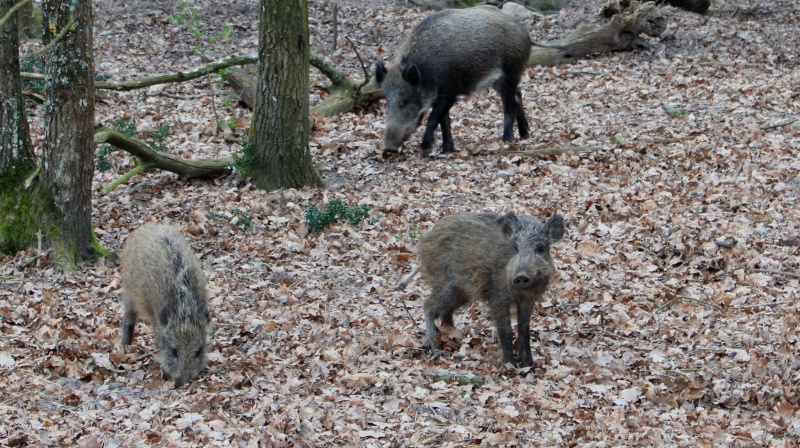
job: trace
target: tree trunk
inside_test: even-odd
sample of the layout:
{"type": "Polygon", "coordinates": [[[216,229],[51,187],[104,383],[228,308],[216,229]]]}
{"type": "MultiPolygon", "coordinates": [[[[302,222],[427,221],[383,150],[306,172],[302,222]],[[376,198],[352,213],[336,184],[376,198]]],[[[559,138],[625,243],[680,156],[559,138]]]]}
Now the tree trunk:
{"type": "Polygon", "coordinates": [[[257,82],[256,103],[250,135],[252,164],[249,174],[257,186],[264,189],[291,188],[321,184],[321,179],[312,164],[308,143],[309,135],[309,41],[307,0],[260,0],[259,52],[259,69],[257,82]]]}
{"type": "MultiPolygon", "coordinates": [[[[33,170],[34,165],[34,159],[26,116],[19,75],[20,69],[18,42],[17,19],[16,15],[11,17],[0,31],[0,97],[0,173],[4,173],[7,169],[20,168],[33,170]]],[[[16,2],[15,0],[0,0],[0,17],[4,16],[16,2]]]]}
{"type": "Polygon", "coordinates": [[[63,215],[67,227],[61,235],[74,254],[75,261],[84,260],[93,255],[94,239],[91,221],[91,188],[94,169],[93,141],[94,93],[92,46],[92,13],[90,0],[79,0],[71,13],[72,2],[68,0],[43,0],[43,43],[48,44],[68,26],[67,30],[45,55],[46,93],[42,174],[43,187],[52,195],[55,205],[63,215]]]}

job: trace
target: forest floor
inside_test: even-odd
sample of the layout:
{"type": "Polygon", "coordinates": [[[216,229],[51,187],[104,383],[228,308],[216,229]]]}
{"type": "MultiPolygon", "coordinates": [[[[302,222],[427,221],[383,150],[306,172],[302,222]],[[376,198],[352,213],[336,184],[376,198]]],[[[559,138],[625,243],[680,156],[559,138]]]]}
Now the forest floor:
{"type": "MultiPolygon", "coordinates": [[[[800,156],[800,9],[795,1],[717,1],[705,17],[669,7],[662,9],[675,32],[640,51],[598,55],[567,66],[529,68],[521,86],[532,131],[529,139],[501,144],[502,109],[493,91],[460,100],[451,112],[457,153],[447,157],[419,157],[420,130],[397,158],[381,156],[385,111],[384,103],[317,121],[310,142],[314,163],[329,185],[325,188],[263,192],[233,177],[184,181],[167,172],[146,172],[93,202],[95,231],[103,245],[118,254],[131,230],[148,221],[171,223],[185,229],[209,280],[214,326],[207,373],[177,391],[161,377],[149,326],[139,323],[132,347],[120,346],[120,272],[118,259],[102,259],[67,275],[33,260],[36,250],[0,258],[0,445],[105,447],[153,445],[164,446],[797,446],[800,439],[800,156]],[[433,361],[423,349],[425,282],[415,278],[405,293],[390,290],[416,264],[415,242],[443,216],[461,211],[515,212],[544,218],[556,212],[565,215],[568,236],[551,250],[559,272],[531,321],[535,367],[518,371],[501,367],[496,333],[480,303],[456,315],[454,329],[446,331],[447,353],[433,361]],[[357,225],[333,225],[311,234],[304,223],[305,208],[335,199],[370,206],[369,219],[357,225]],[[596,152],[539,158],[503,153],[554,147],[598,147],[596,152]],[[438,373],[482,376],[481,386],[434,380],[438,373]]],[[[202,53],[214,58],[257,51],[257,1],[196,2],[199,37],[170,19],[182,10],[177,2],[95,0],[96,71],[116,82],[200,66],[202,53]],[[233,25],[231,38],[211,42],[225,25],[233,25]]],[[[251,115],[216,76],[126,93],[99,92],[96,121],[114,127],[119,119],[133,120],[141,140],[159,140],[158,129],[167,124],[166,150],[191,159],[236,154],[251,115]]],[[[371,72],[376,60],[389,61],[407,29],[427,13],[399,0],[339,0],[337,49],[332,50],[333,1],[310,1],[311,49],[358,79],[363,70],[344,36],[350,36],[371,72]]],[[[554,41],[601,8],[601,1],[573,2],[557,13],[524,18],[535,42],[554,41]]],[[[112,152],[94,178],[95,194],[136,162],[128,154],[112,152]]],[[[42,146],[42,110],[31,102],[33,143],[42,146]]],[[[312,68],[314,85],[326,80],[312,68]]]]}

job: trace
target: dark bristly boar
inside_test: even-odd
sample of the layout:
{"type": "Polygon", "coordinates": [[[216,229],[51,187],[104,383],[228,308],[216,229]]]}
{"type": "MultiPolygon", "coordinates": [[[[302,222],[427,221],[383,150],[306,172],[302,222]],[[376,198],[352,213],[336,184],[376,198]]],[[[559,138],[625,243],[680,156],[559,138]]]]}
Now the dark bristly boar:
{"type": "Polygon", "coordinates": [[[503,141],[510,142],[513,138],[513,122],[517,122],[520,136],[526,139],[529,131],[518,86],[528,60],[531,49],[531,40],[525,27],[493,6],[485,5],[466,9],[446,10],[432,14],[416,25],[394,61],[387,67],[381,62],[377,63],[375,77],[384,92],[388,105],[384,151],[397,151],[422,122],[425,113],[431,108],[421,146],[424,157],[430,154],[437,126],[441,125],[444,153],[454,152],[449,111],[459,96],[493,87],[500,95],[504,111],[503,141]]]}
{"type": "Polygon", "coordinates": [[[477,300],[486,301],[496,328],[502,352],[502,363],[517,365],[512,349],[513,335],[510,317],[511,306],[517,307],[519,357],[521,366],[533,366],[530,342],[530,318],[535,305],[539,302],[556,270],[550,255],[550,244],[561,240],[564,234],[564,223],[561,215],[555,214],[545,224],[535,218],[508,213],[504,215],[461,213],[442,218],[419,242],[420,271],[431,288],[431,295],[423,304],[427,327],[427,347],[435,353],[439,350],[436,340],[438,329],[434,322],[438,317],[442,324],[452,326],[454,311],[477,300]]]}
{"type": "Polygon", "coordinates": [[[196,256],[178,229],[165,225],[149,223],[141,226],[129,236],[121,254],[123,299],[122,344],[131,345],[137,315],[152,326],[158,351],[156,358],[163,369],[165,377],[173,380],[176,388],[196,378],[206,366],[206,340],[210,323],[207,301],[206,281],[196,256]]]}

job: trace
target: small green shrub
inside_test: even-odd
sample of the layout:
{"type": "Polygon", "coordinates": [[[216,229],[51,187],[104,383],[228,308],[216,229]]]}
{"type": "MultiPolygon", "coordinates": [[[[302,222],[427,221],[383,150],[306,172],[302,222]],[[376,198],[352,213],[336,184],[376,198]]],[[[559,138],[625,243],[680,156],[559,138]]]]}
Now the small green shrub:
{"type": "Polygon", "coordinates": [[[200,28],[201,24],[199,17],[198,9],[190,6],[188,2],[183,0],[178,2],[178,11],[169,20],[187,29],[199,42],[195,47],[194,51],[199,54],[205,51],[207,47],[206,43],[214,44],[218,42],[227,40],[233,33],[233,25],[228,25],[224,26],[215,34],[209,36],[200,28]]]}
{"type": "Polygon", "coordinates": [[[232,155],[232,160],[230,166],[237,174],[243,175],[249,171],[252,165],[254,158],[252,144],[250,141],[246,141],[238,152],[232,155]]]}
{"type": "Polygon", "coordinates": [[[170,135],[170,129],[168,124],[164,124],[151,134],[153,138],[146,143],[157,152],[163,152],[166,148],[165,142],[166,138],[170,135]]]}
{"type": "Polygon", "coordinates": [[[232,222],[239,228],[246,231],[252,230],[254,223],[248,212],[240,209],[237,209],[232,212],[212,210],[207,213],[206,217],[211,220],[223,219],[232,222]]]}
{"type": "Polygon", "coordinates": [[[321,232],[326,225],[333,223],[340,223],[346,221],[353,225],[357,225],[362,221],[368,217],[368,213],[371,208],[367,205],[358,205],[352,208],[340,199],[332,199],[326,206],[324,211],[313,204],[307,206],[304,217],[306,225],[310,232],[321,232]]]}

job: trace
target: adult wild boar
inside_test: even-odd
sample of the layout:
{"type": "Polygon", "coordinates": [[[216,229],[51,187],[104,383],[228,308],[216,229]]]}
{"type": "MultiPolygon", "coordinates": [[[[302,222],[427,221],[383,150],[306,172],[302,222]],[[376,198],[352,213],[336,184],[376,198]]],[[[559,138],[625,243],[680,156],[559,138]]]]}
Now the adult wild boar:
{"type": "Polygon", "coordinates": [[[500,95],[504,111],[503,141],[511,141],[513,137],[513,124],[516,119],[521,139],[527,137],[529,132],[518,85],[527,63],[531,49],[531,42],[528,32],[522,25],[493,6],[484,5],[472,8],[440,11],[429,16],[416,25],[394,61],[388,67],[379,61],[375,73],[376,80],[383,90],[388,104],[384,151],[397,151],[421,123],[425,112],[430,111],[421,145],[424,157],[430,154],[436,128],[441,124],[443,143],[442,153],[454,152],[449,111],[459,96],[493,87],[500,95]]]}

